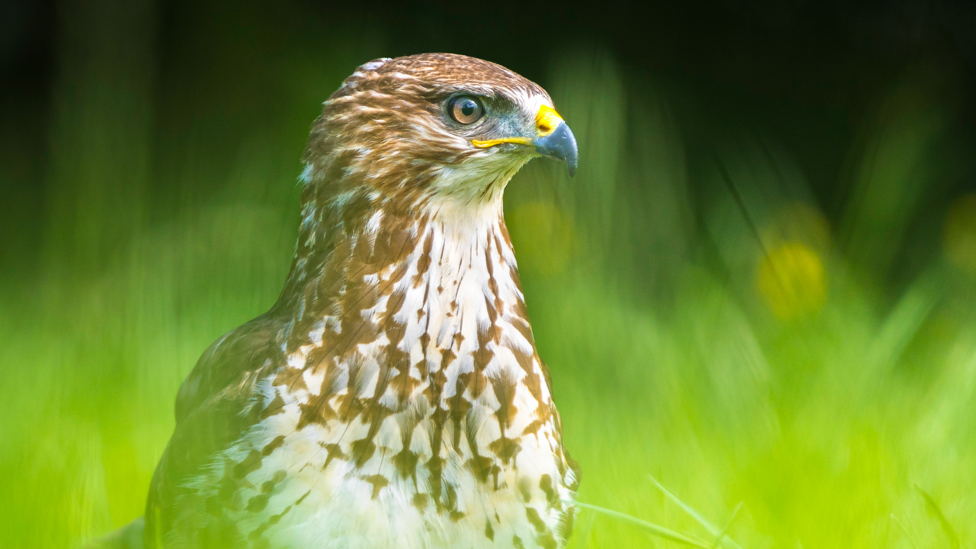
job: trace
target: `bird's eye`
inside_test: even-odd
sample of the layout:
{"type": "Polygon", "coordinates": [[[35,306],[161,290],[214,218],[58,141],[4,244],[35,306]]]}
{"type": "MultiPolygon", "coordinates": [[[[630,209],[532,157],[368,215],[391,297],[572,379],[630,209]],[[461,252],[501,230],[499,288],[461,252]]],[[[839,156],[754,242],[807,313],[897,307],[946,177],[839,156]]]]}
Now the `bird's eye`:
{"type": "Polygon", "coordinates": [[[468,125],[472,124],[480,119],[484,113],[484,108],[476,98],[468,96],[462,96],[452,99],[449,105],[449,111],[453,119],[461,124],[468,125]]]}

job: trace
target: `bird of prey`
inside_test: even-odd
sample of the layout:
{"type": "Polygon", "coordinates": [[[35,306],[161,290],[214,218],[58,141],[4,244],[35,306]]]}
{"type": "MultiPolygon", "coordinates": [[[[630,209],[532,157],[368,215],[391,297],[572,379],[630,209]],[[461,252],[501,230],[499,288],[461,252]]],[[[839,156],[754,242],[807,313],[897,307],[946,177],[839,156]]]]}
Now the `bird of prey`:
{"type": "Polygon", "coordinates": [[[359,67],[326,102],[311,131],[303,157],[301,218],[296,252],[282,293],[270,311],[219,338],[208,348],[178,392],[175,430],[153,477],[146,509],[143,543],[149,548],[548,548],[564,547],[572,527],[579,470],[564,448],[548,370],[537,354],[502,208],[502,192],[513,175],[532,157],[546,156],[566,162],[571,176],[577,165],[576,140],[542,87],[494,63],[453,54],[427,54],[371,61],[359,67]]]}

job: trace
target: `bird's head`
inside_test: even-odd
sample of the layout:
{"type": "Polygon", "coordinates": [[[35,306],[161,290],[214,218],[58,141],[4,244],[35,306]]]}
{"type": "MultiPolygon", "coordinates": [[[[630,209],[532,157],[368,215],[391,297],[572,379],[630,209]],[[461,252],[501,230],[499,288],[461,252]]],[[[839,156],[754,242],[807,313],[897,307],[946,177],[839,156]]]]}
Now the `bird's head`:
{"type": "Polygon", "coordinates": [[[474,207],[499,203],[504,186],[520,167],[533,157],[544,156],[566,162],[571,177],[577,167],[577,145],[572,131],[556,111],[548,94],[538,85],[494,63],[454,54],[424,54],[393,59],[379,59],[360,66],[326,102],[322,114],[313,127],[304,158],[306,170],[303,175],[310,197],[321,205],[325,197],[334,205],[352,200],[380,202],[397,209],[464,212],[474,207]]]}

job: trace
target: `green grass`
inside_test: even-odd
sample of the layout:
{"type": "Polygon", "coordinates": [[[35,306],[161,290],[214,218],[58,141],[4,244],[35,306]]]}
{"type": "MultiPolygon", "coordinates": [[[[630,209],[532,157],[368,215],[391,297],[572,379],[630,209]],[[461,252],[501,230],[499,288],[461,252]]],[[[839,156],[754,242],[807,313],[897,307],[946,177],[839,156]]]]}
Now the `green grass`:
{"type": "MultiPolygon", "coordinates": [[[[949,118],[937,103],[928,103],[910,76],[878,100],[877,114],[866,121],[843,176],[853,189],[830,223],[813,203],[803,172],[773,138],[728,125],[705,147],[694,145],[678,112],[696,108],[666,85],[627,73],[604,54],[582,51],[554,61],[546,85],[580,139],[580,174],[568,181],[561,167],[534,161],[508,188],[507,209],[540,353],[549,364],[569,450],[583,469],[575,548],[715,546],[748,548],[971,547],[976,541],[976,283],[968,261],[976,249],[976,231],[966,215],[943,234],[944,209],[924,191],[941,187],[949,118]],[[923,208],[933,230],[920,255],[905,245],[923,208]]],[[[307,97],[324,98],[352,62],[372,56],[354,48],[318,57],[292,57],[281,112],[267,112],[240,142],[215,144],[206,132],[178,131],[184,121],[168,126],[177,142],[117,138],[114,148],[93,152],[68,122],[56,127],[70,158],[85,159],[86,171],[52,170],[53,185],[67,193],[56,207],[75,216],[48,215],[39,267],[8,276],[0,300],[0,360],[5,413],[0,423],[0,530],[4,547],[70,547],[140,516],[152,472],[173,426],[172,405],[179,384],[211,340],[269,308],[286,274],[297,223],[297,160],[314,107],[307,97]],[[133,153],[156,157],[156,169],[112,177],[112,159],[133,153]],[[112,216],[112,189],[120,182],[139,187],[129,195],[138,214],[112,216]],[[335,67],[316,81],[314,66],[335,67]]],[[[148,122],[105,118],[107,134],[149,136],[148,122]]],[[[234,121],[238,107],[218,104],[219,86],[192,106],[234,121]]],[[[157,125],[180,117],[164,100],[157,125]]],[[[80,98],[97,126],[102,106],[80,98]]],[[[218,85],[226,75],[185,76],[218,85]]]]}

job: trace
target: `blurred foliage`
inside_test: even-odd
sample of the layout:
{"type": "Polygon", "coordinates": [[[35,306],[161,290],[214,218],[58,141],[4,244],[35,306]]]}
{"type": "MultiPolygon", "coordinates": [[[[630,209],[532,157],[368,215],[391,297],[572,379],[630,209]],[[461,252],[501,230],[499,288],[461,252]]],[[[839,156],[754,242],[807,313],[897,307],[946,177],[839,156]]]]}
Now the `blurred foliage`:
{"type": "MultiPolygon", "coordinates": [[[[710,540],[700,520],[679,508],[682,500],[719,526],[742,504],[728,531],[741,547],[827,548],[854,547],[932,548],[976,545],[976,197],[956,190],[976,176],[972,133],[956,122],[959,98],[967,89],[938,62],[911,67],[872,102],[871,112],[855,122],[857,137],[836,174],[838,192],[826,206],[818,201],[806,170],[779,136],[750,124],[748,115],[705,99],[700,84],[626,68],[599,46],[577,46],[547,60],[548,71],[538,76],[580,139],[580,171],[568,181],[562,166],[534,161],[511,182],[505,201],[539,349],[551,369],[568,447],[583,469],[580,500],[710,540]],[[650,476],[681,497],[669,498],[650,476]]],[[[356,26],[323,34],[313,13],[298,11],[279,21],[244,3],[229,25],[216,10],[178,29],[188,45],[157,51],[158,23],[148,3],[108,3],[104,9],[68,1],[63,16],[43,176],[48,198],[38,221],[7,208],[4,267],[0,276],[0,388],[6,399],[0,433],[0,546],[68,548],[141,515],[151,474],[173,428],[172,409],[177,387],[208,343],[272,305],[288,268],[298,221],[297,158],[320,103],[357,64],[385,54],[381,32],[356,26]]],[[[629,523],[582,510],[574,547],[675,547],[629,523]]],[[[4,141],[4,186],[24,185],[17,146],[4,141]]]]}

